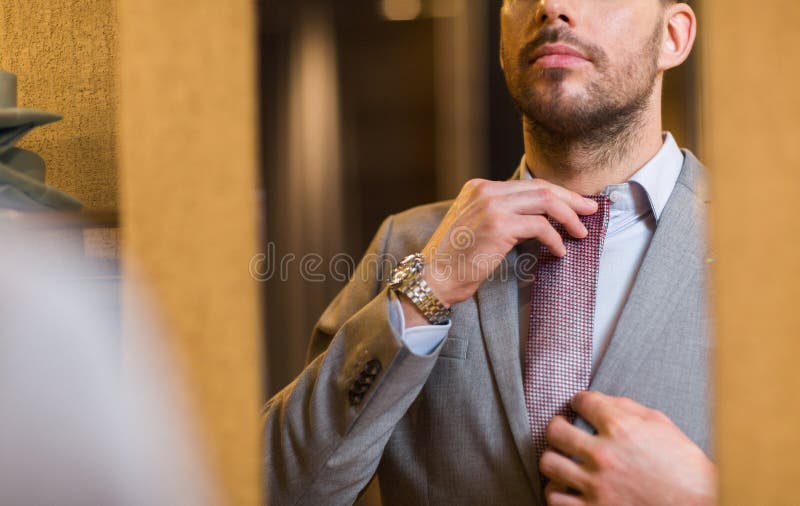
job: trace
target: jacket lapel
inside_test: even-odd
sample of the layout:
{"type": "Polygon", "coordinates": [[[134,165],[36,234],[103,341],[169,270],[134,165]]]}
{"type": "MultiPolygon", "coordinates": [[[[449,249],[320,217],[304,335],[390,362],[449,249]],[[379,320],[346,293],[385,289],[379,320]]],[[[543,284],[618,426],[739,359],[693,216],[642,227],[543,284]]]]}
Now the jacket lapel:
{"type": "MultiPolygon", "coordinates": [[[[669,307],[673,307],[685,289],[695,284],[705,254],[704,237],[702,170],[700,164],[691,153],[685,152],[685,162],[673,192],[662,214],[652,240],[609,346],[593,379],[591,388],[613,394],[624,389],[626,383],[635,379],[630,372],[646,359],[647,351],[658,336],[658,329],[668,325],[669,307]]],[[[502,404],[508,418],[511,431],[522,462],[540,504],[544,504],[540,477],[533,447],[524,396],[520,355],[518,284],[513,272],[517,254],[514,248],[507,257],[508,276],[495,275],[481,286],[476,295],[483,338],[502,404]]],[[[510,179],[519,179],[519,168],[510,179]]]]}
{"type": "Polygon", "coordinates": [[[685,160],[680,176],[657,225],[655,232],[607,350],[598,367],[590,388],[614,395],[624,392],[629,383],[636,380],[635,372],[647,358],[649,350],[661,335],[664,328],[668,328],[671,309],[676,306],[687,289],[696,288],[705,258],[704,189],[700,164],[690,152],[685,152],[685,160]]]}
{"type": "Polygon", "coordinates": [[[527,475],[540,504],[544,504],[538,471],[524,397],[520,356],[519,316],[518,311],[518,286],[513,270],[516,260],[516,249],[512,250],[506,258],[506,265],[499,268],[479,289],[476,296],[483,339],[502,404],[507,416],[515,443],[527,475]],[[501,274],[502,268],[508,268],[507,275],[501,274]]]}
{"type": "MultiPolygon", "coordinates": [[[[541,483],[530,431],[530,427],[524,398],[522,370],[520,360],[519,312],[518,303],[518,285],[514,269],[518,254],[514,247],[506,258],[506,264],[499,269],[507,269],[503,275],[498,269],[479,289],[476,295],[482,334],[490,363],[497,385],[501,402],[506,413],[514,440],[527,475],[540,504],[544,504],[541,483]]],[[[520,179],[520,166],[509,180],[520,179]]]]}

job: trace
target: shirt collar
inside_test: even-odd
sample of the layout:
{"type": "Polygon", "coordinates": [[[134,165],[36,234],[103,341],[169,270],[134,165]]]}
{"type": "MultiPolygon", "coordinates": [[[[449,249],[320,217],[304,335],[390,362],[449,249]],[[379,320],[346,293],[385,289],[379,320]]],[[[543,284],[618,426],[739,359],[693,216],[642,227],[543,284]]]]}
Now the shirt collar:
{"type": "MultiPolygon", "coordinates": [[[[644,190],[656,221],[658,220],[673,190],[683,166],[684,156],[670,132],[665,132],[663,145],[652,159],[630,177],[628,181],[635,183],[644,190]]],[[[519,168],[520,178],[529,179],[533,177],[532,172],[527,166],[524,155],[519,168]]],[[[610,185],[603,193],[608,193],[614,185],[610,185]]]]}

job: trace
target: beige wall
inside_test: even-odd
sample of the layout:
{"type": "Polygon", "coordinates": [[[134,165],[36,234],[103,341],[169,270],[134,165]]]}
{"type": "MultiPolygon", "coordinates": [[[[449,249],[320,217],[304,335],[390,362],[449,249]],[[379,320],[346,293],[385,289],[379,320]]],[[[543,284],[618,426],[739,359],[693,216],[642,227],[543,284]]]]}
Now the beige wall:
{"type": "Polygon", "coordinates": [[[704,101],[703,152],[713,172],[714,213],[712,225],[715,305],[717,320],[717,443],[722,482],[722,505],[797,505],[800,463],[796,455],[800,446],[800,310],[800,226],[796,202],[800,189],[800,89],[796,55],[800,42],[800,4],[795,0],[777,0],[755,3],[743,0],[704,3],[702,12],[704,101]]]}
{"type": "Polygon", "coordinates": [[[19,75],[19,103],[21,107],[47,110],[64,116],[64,121],[36,129],[24,139],[20,146],[39,153],[47,163],[47,182],[79,199],[90,209],[114,209],[117,203],[115,132],[115,119],[117,96],[115,83],[116,41],[115,2],[111,0],[0,0],[0,68],[19,75]]]}
{"type": "MultiPolygon", "coordinates": [[[[250,258],[256,251],[257,126],[256,122],[254,4],[246,0],[119,0],[120,40],[120,185],[127,309],[133,304],[133,281],[143,281],[153,306],[160,308],[175,352],[188,367],[189,382],[196,401],[198,417],[229,504],[254,505],[260,504],[260,332],[258,288],[248,271],[250,258]]],[[[126,317],[125,336],[127,344],[135,346],[142,323],[126,317]]]]}

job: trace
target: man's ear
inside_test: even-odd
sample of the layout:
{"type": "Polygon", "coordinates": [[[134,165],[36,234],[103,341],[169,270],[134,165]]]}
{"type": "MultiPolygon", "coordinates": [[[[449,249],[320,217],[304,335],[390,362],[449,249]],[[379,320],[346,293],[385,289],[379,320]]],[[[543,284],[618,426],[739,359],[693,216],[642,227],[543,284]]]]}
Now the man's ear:
{"type": "Polygon", "coordinates": [[[663,71],[679,66],[686,60],[691,52],[696,37],[697,23],[695,13],[689,5],[683,2],[677,2],[666,8],[664,20],[665,28],[661,48],[659,62],[659,69],[663,71]]]}

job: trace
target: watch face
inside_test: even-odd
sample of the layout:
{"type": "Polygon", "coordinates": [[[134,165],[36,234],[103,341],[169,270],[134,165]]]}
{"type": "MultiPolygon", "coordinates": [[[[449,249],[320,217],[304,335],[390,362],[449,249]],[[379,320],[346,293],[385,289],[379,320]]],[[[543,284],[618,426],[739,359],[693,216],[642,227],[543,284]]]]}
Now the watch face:
{"type": "Polygon", "coordinates": [[[414,266],[419,260],[419,254],[415,253],[412,253],[403,258],[400,262],[399,267],[410,266],[414,266]]]}
{"type": "Polygon", "coordinates": [[[398,285],[414,273],[418,268],[420,261],[417,254],[411,254],[402,259],[397,267],[393,272],[389,283],[393,286],[398,285]]]}
{"type": "Polygon", "coordinates": [[[401,265],[393,271],[390,281],[390,283],[393,287],[397,285],[406,277],[407,273],[406,269],[401,265]]]}

